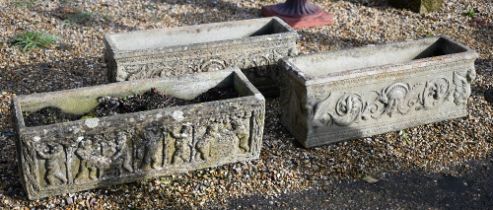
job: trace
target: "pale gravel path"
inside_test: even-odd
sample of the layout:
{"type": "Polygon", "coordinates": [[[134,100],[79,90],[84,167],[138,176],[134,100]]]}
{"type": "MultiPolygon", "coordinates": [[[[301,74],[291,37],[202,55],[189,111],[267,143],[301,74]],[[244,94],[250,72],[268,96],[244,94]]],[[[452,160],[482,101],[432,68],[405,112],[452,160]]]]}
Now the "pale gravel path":
{"type": "MultiPolygon", "coordinates": [[[[383,186],[398,187],[398,179],[386,185],[385,180],[408,173],[405,178],[428,181],[450,176],[459,179],[475,179],[468,171],[490,171],[468,161],[477,159],[490,164],[493,147],[493,106],[484,99],[484,93],[493,90],[493,3],[489,0],[445,0],[447,7],[441,12],[422,15],[387,7],[383,1],[359,0],[337,1],[315,1],[336,16],[336,23],[332,26],[300,31],[301,39],[299,46],[303,53],[331,50],[410,39],[440,34],[444,34],[477,50],[482,56],[476,63],[478,75],[469,104],[470,117],[422,126],[405,130],[409,139],[396,132],[307,150],[300,148],[293,138],[278,122],[277,100],[269,100],[263,151],[260,160],[242,164],[236,164],[170,177],[55,197],[39,201],[26,201],[16,174],[15,150],[9,113],[9,99],[12,93],[21,94],[72,88],[107,83],[104,64],[102,60],[102,37],[105,32],[113,32],[194,24],[259,17],[259,7],[276,1],[204,0],[108,1],[81,1],[76,6],[84,10],[93,11],[94,20],[88,25],[67,25],[55,16],[59,3],[55,1],[40,2],[30,9],[20,9],[12,6],[12,1],[0,0],[0,102],[0,208],[27,207],[47,208],[60,207],[128,208],[202,207],[234,207],[231,199],[238,198],[246,203],[248,196],[280,196],[289,199],[298,192],[319,186],[329,192],[328,202],[341,204],[344,209],[344,194],[350,195],[361,202],[372,200],[352,190],[372,188],[361,182],[353,182],[368,174],[383,180],[383,186]],[[56,35],[61,38],[56,48],[25,53],[7,44],[13,35],[24,30],[42,30],[56,35]],[[462,15],[470,7],[477,8],[477,19],[462,15]]],[[[412,207],[409,200],[403,200],[392,207],[412,207]]],[[[492,183],[483,178],[478,185],[492,183]]],[[[429,205],[433,208],[448,208],[437,204],[429,205]]],[[[314,197],[320,191],[314,190],[314,197]]]]}

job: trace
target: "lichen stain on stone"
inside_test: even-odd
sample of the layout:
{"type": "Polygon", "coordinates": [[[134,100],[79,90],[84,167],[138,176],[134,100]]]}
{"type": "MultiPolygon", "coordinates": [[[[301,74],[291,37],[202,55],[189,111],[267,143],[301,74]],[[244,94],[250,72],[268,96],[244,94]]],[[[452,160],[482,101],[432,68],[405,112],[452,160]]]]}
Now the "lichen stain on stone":
{"type": "Polygon", "coordinates": [[[32,138],[34,142],[37,142],[41,140],[41,137],[39,136],[35,136],[32,138]]]}
{"type": "Polygon", "coordinates": [[[72,127],[68,130],[74,134],[76,134],[80,132],[80,128],[79,128],[75,126],[72,127]]]}
{"type": "Polygon", "coordinates": [[[179,122],[181,122],[184,118],[183,114],[185,114],[182,111],[178,110],[176,111],[174,111],[171,116],[172,116],[173,119],[179,122]]]}
{"type": "Polygon", "coordinates": [[[255,97],[260,100],[264,100],[264,97],[260,94],[255,94],[255,97]]]}
{"type": "Polygon", "coordinates": [[[421,3],[422,8],[421,8],[420,12],[424,13],[429,12],[438,11],[442,7],[443,1],[444,0],[422,0],[421,3]]]}
{"type": "Polygon", "coordinates": [[[78,139],[75,141],[79,142],[83,140],[84,138],[84,136],[80,136],[76,138],[78,139]]]}
{"type": "Polygon", "coordinates": [[[99,119],[97,118],[91,118],[86,120],[85,121],[85,125],[90,128],[94,128],[98,126],[99,124],[99,119]]]}

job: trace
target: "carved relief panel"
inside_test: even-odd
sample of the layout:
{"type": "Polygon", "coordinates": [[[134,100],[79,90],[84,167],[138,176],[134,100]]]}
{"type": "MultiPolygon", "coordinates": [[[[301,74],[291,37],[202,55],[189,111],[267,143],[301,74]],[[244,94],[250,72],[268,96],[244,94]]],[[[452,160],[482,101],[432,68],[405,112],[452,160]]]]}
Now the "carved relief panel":
{"type": "MultiPolygon", "coordinates": [[[[231,88],[236,87],[241,96],[225,100],[218,100],[137,112],[113,115],[104,117],[83,119],[37,126],[25,126],[23,113],[35,111],[35,106],[57,103],[52,98],[57,98],[62,105],[58,105],[61,110],[67,98],[77,100],[83,95],[91,95],[99,91],[116,95],[121,94],[120,90],[149,85],[149,81],[135,81],[131,83],[117,83],[56,92],[14,97],[12,105],[16,121],[16,130],[18,134],[17,151],[22,183],[30,199],[37,199],[45,197],[135,181],[158,176],[174,174],[241,161],[247,161],[259,158],[262,139],[265,111],[265,100],[246,78],[239,68],[217,72],[196,74],[192,78],[199,81],[203,80],[227,83],[231,88]]],[[[151,80],[157,86],[170,80],[151,80]]],[[[190,78],[185,78],[182,83],[188,83],[190,78]]],[[[178,81],[184,77],[177,77],[178,81]]]]}
{"type": "Polygon", "coordinates": [[[151,122],[135,128],[113,129],[92,134],[73,134],[69,132],[64,135],[59,135],[37,139],[37,141],[23,141],[22,154],[25,169],[24,174],[27,179],[26,186],[31,191],[58,195],[57,191],[70,189],[79,186],[97,186],[101,183],[117,183],[127,179],[134,180],[149,174],[170,174],[182,171],[182,168],[194,168],[200,163],[202,167],[240,160],[246,160],[258,157],[261,137],[255,130],[262,125],[263,121],[258,124],[253,123],[263,111],[242,110],[234,113],[222,113],[211,119],[204,118],[197,121],[174,123],[167,123],[159,121],[151,122]]]}
{"type": "Polygon", "coordinates": [[[446,75],[424,81],[396,82],[390,84],[379,89],[371,90],[362,87],[362,91],[336,91],[330,92],[315,103],[309,108],[312,112],[311,118],[314,126],[349,126],[360,123],[381,120],[379,119],[390,120],[396,118],[402,118],[402,116],[412,116],[430,110],[438,108],[445,103],[453,104],[460,106],[465,104],[470,94],[470,83],[474,77],[474,70],[467,70],[465,71],[455,71],[449,75],[446,75]]]}
{"type": "Polygon", "coordinates": [[[233,66],[237,66],[243,69],[255,68],[257,74],[264,74],[263,71],[267,71],[270,66],[276,64],[278,60],[284,57],[294,55],[295,51],[288,45],[284,45],[276,48],[267,47],[255,49],[244,50],[240,52],[236,51],[232,51],[228,48],[221,50],[217,53],[199,51],[195,52],[178,52],[174,53],[175,60],[170,59],[170,56],[164,55],[154,59],[141,59],[147,62],[130,61],[128,64],[122,63],[119,67],[117,75],[117,81],[132,80],[180,75],[201,72],[209,72],[221,70],[233,66]],[[191,58],[190,54],[194,54],[191,58]]]}

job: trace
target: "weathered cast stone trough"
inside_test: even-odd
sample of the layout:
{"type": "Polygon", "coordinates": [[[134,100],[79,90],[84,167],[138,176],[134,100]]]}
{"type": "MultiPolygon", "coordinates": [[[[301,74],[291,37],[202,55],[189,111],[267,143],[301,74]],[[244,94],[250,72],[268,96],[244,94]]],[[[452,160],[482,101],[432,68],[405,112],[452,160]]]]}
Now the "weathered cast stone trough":
{"type": "Polygon", "coordinates": [[[18,133],[17,150],[21,179],[29,198],[32,199],[135,181],[158,176],[172,174],[230,163],[255,159],[259,157],[261,147],[265,112],[265,100],[239,69],[229,69],[222,71],[156,79],[132,81],[56,92],[20,96],[13,98],[13,107],[15,111],[16,128],[18,133]],[[68,113],[77,114],[86,113],[97,105],[97,98],[103,96],[124,96],[141,93],[154,88],[166,94],[185,99],[191,99],[213,87],[217,86],[234,88],[241,96],[236,98],[152,110],[97,118],[92,118],[35,127],[25,127],[23,112],[33,112],[45,107],[57,107],[68,113]]]}
{"type": "Polygon", "coordinates": [[[200,25],[112,34],[106,34],[105,39],[106,50],[105,57],[108,64],[110,81],[121,81],[186,74],[198,72],[209,72],[223,69],[230,66],[236,66],[242,69],[256,68],[256,71],[248,71],[248,77],[253,79],[254,83],[261,82],[272,73],[269,66],[277,64],[278,59],[288,56],[293,56],[297,54],[296,42],[298,37],[297,32],[279,18],[275,17],[207,24],[200,25]]]}
{"type": "Polygon", "coordinates": [[[285,71],[281,71],[281,96],[282,122],[305,148],[353,138],[364,137],[402,129],[428,123],[466,116],[468,114],[466,104],[471,92],[470,84],[475,77],[474,61],[479,55],[469,48],[444,37],[434,37],[411,41],[302,56],[281,61],[285,71]]]}

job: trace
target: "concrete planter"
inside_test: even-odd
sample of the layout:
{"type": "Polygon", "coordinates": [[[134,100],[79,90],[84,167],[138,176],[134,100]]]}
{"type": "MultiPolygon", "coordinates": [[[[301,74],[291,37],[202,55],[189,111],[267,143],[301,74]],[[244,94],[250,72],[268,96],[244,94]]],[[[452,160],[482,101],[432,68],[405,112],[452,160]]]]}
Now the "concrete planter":
{"type": "Polygon", "coordinates": [[[479,55],[465,46],[444,37],[420,39],[419,40],[316,54],[282,60],[283,69],[281,80],[281,96],[282,122],[305,147],[310,147],[349,139],[374,135],[428,123],[467,116],[466,102],[471,93],[470,84],[475,77],[474,61],[479,55]]]}
{"type": "Polygon", "coordinates": [[[121,81],[157,77],[162,77],[199,72],[209,72],[223,69],[229,66],[236,66],[242,69],[257,68],[251,75],[246,75],[253,78],[262,78],[271,75],[269,66],[276,64],[279,59],[297,54],[296,41],[298,37],[297,33],[279,18],[263,18],[257,19],[207,24],[175,28],[140,31],[127,33],[109,34],[105,36],[106,51],[105,56],[109,67],[110,81],[121,81]]]}
{"type": "Polygon", "coordinates": [[[263,97],[246,78],[239,69],[214,72],[159,79],[132,81],[56,92],[14,97],[13,102],[18,136],[17,147],[18,159],[22,182],[30,199],[36,199],[48,196],[84,190],[164,175],[179,173],[202,168],[213,167],[228,163],[258,159],[261,149],[265,109],[265,101],[263,97]],[[224,86],[234,88],[241,97],[125,114],[80,120],[34,127],[25,127],[23,112],[32,112],[48,106],[57,107],[68,113],[77,114],[86,113],[96,106],[98,96],[124,96],[137,93],[142,93],[152,88],[173,96],[185,99],[191,99],[215,86],[224,86]],[[194,84],[192,89],[189,84],[194,84]]]}

